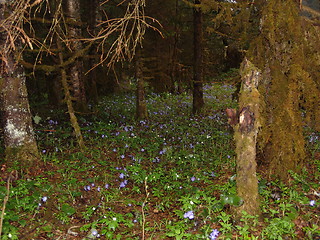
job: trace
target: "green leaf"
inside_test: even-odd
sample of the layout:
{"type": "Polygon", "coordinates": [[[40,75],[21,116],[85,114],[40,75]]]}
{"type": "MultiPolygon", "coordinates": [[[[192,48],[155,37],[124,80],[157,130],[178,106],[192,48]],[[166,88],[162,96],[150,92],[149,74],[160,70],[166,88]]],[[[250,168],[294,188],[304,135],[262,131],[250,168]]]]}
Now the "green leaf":
{"type": "Polygon", "coordinates": [[[223,205],[229,204],[235,206],[240,206],[242,203],[242,199],[238,196],[234,194],[225,194],[227,195],[222,194],[220,198],[221,198],[221,201],[223,205]]]}
{"type": "Polygon", "coordinates": [[[43,119],[39,116],[37,115],[33,117],[33,121],[34,119],[35,124],[39,124],[39,122],[43,119]]]}
{"type": "Polygon", "coordinates": [[[74,208],[68,204],[63,204],[61,208],[61,210],[69,216],[73,215],[76,211],[75,208],[74,208]]]}
{"type": "Polygon", "coordinates": [[[118,226],[118,222],[114,221],[110,221],[108,225],[109,229],[113,230],[114,232],[118,226]]]}
{"type": "Polygon", "coordinates": [[[235,195],[233,197],[232,195],[231,201],[231,205],[238,206],[242,205],[243,201],[242,200],[239,196],[235,195]]]}

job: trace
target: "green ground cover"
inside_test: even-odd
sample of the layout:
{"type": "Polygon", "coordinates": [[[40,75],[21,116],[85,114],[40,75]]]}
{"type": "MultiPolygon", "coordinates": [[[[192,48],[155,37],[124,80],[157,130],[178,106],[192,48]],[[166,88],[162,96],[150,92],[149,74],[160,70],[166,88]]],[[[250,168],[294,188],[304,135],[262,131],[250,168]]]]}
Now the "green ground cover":
{"type": "Polygon", "coordinates": [[[9,189],[9,198],[3,216],[2,239],[179,239],[319,239],[319,179],[320,160],[316,155],[320,149],[319,135],[310,131],[305,134],[308,139],[310,154],[306,167],[300,175],[292,173],[292,180],[288,185],[267,178],[262,163],[259,169],[259,189],[261,197],[262,218],[245,214],[239,222],[232,221],[232,208],[237,207],[242,201],[236,196],[235,179],[235,159],[232,130],[228,127],[224,109],[237,106],[231,96],[235,89],[231,86],[219,84],[205,85],[205,96],[206,106],[202,115],[191,116],[192,99],[190,94],[173,95],[169,94],[148,94],[148,108],[150,119],[141,121],[135,120],[135,96],[130,93],[105,98],[92,110],[93,114],[80,116],[79,120],[87,147],[84,152],[78,151],[66,113],[55,110],[38,111],[35,128],[45,168],[35,176],[22,176],[9,187],[4,180],[0,186],[0,198],[2,203],[9,189]]]}

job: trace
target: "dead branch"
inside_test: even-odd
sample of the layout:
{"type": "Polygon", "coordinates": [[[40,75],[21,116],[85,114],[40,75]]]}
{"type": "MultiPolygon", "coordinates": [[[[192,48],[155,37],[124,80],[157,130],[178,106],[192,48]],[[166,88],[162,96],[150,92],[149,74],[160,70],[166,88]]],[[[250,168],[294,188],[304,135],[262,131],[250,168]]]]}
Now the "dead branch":
{"type": "Polygon", "coordinates": [[[39,43],[34,39],[29,37],[24,30],[23,27],[24,23],[29,23],[30,8],[38,4],[44,0],[31,1],[33,0],[16,0],[18,1],[13,1],[2,3],[4,10],[5,18],[1,19],[0,24],[0,32],[2,32],[2,36],[4,37],[2,47],[1,45],[0,52],[1,59],[6,65],[6,60],[11,53],[18,50],[23,50],[21,49],[17,49],[20,44],[25,44],[29,46],[32,50],[34,44],[38,45],[39,43]]]}
{"type": "MultiPolygon", "coordinates": [[[[90,39],[82,39],[88,41],[101,41],[98,45],[98,49],[100,49],[102,53],[100,59],[100,61],[95,67],[102,64],[108,60],[108,66],[111,67],[117,62],[127,59],[131,60],[135,54],[135,50],[138,45],[141,44],[146,28],[151,28],[156,31],[161,35],[162,35],[159,29],[151,24],[148,23],[147,20],[151,20],[155,23],[161,27],[161,24],[156,20],[152,18],[145,16],[144,10],[145,4],[145,0],[133,0],[128,3],[125,14],[122,18],[108,19],[100,23],[99,26],[101,29],[99,33],[94,37],[90,39]],[[115,41],[109,47],[108,41],[112,35],[117,35],[115,41]]],[[[125,1],[121,2],[122,5],[125,1]]],[[[108,0],[104,2],[105,4],[108,0]]]]}
{"type": "Polygon", "coordinates": [[[69,65],[73,64],[76,59],[84,56],[87,51],[88,51],[92,44],[93,43],[89,43],[86,47],[78,51],[74,52],[73,53],[67,60],[60,64],[52,66],[53,65],[38,64],[34,65],[36,64],[29,63],[23,60],[20,60],[20,63],[26,68],[40,70],[42,70],[48,73],[51,72],[56,71],[60,71],[61,66],[62,67],[65,68],[69,65]]]}

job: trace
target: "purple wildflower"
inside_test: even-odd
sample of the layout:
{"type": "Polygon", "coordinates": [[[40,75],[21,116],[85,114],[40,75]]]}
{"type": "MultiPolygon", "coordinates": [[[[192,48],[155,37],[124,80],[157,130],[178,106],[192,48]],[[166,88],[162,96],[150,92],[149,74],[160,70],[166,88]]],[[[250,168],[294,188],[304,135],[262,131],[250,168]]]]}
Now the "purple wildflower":
{"type": "Polygon", "coordinates": [[[217,239],[218,236],[220,232],[216,229],[212,229],[214,230],[210,233],[209,238],[210,240],[214,240],[217,239]]]}
{"type": "Polygon", "coordinates": [[[315,200],[310,200],[309,205],[311,206],[315,206],[316,202],[315,200]]]}
{"type": "Polygon", "coordinates": [[[192,219],[194,219],[194,215],[193,211],[189,211],[184,214],[184,218],[187,218],[191,220],[192,219]]]}
{"type": "Polygon", "coordinates": [[[92,230],[91,234],[94,236],[98,235],[98,234],[97,230],[93,229],[95,230],[92,230]]]}

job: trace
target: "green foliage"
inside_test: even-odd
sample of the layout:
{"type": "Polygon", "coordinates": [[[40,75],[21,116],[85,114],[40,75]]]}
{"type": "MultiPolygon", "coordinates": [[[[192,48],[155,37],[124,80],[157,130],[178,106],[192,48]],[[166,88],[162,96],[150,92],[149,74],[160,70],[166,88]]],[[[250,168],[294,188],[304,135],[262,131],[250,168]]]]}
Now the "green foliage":
{"type": "Polygon", "coordinates": [[[270,221],[268,226],[264,230],[262,233],[262,237],[269,239],[284,239],[287,237],[291,238],[295,238],[295,234],[294,225],[291,220],[285,217],[286,218],[274,218],[271,220],[270,221]]]}
{"type": "MultiPolygon", "coordinates": [[[[16,181],[14,186],[11,186],[10,191],[9,200],[6,205],[6,209],[3,221],[2,238],[0,239],[18,239],[19,232],[19,228],[25,228],[29,222],[28,215],[31,214],[35,214],[39,212],[39,208],[42,203],[42,193],[46,194],[46,193],[51,187],[47,183],[47,179],[38,178],[34,180],[20,180],[16,181]],[[13,221],[15,224],[11,224],[13,221]]],[[[7,191],[5,186],[0,186],[0,199],[3,201],[7,191]]]]}
{"type": "MultiPolygon", "coordinates": [[[[261,208],[266,219],[262,222],[255,217],[244,213],[239,222],[234,221],[232,210],[242,203],[236,193],[235,161],[232,139],[226,118],[223,113],[225,108],[237,106],[230,96],[235,88],[228,86],[214,84],[205,88],[206,103],[211,107],[202,115],[195,117],[185,113],[192,108],[190,96],[186,94],[177,96],[171,94],[161,95],[151,94],[148,99],[149,121],[136,121],[131,115],[134,111],[134,97],[130,94],[104,99],[101,103],[101,115],[79,119],[88,147],[83,153],[69,144],[71,128],[62,123],[53,124],[56,120],[40,122],[39,128],[58,130],[53,132],[38,131],[37,137],[45,141],[39,141],[39,147],[43,150],[43,161],[48,170],[33,180],[21,179],[13,186],[7,207],[3,229],[3,238],[17,238],[30,229],[39,229],[30,236],[35,239],[42,237],[50,239],[58,238],[60,232],[68,232],[70,226],[80,226],[71,230],[83,237],[97,237],[109,239],[141,239],[143,228],[146,239],[166,238],[181,239],[207,239],[214,229],[219,231],[218,236],[223,239],[231,239],[235,237],[242,239],[273,238],[271,230],[283,238],[295,236],[295,229],[300,228],[306,236],[313,236],[317,234],[315,215],[316,206],[309,205],[312,198],[305,195],[319,186],[310,182],[308,174],[292,174],[294,187],[279,182],[271,182],[261,177],[259,187],[261,198],[261,208]],[[278,201],[272,198],[275,189],[281,192],[281,197],[278,201]],[[298,218],[311,224],[307,226],[296,224],[298,218]],[[41,200],[46,195],[47,201],[41,200]]],[[[0,199],[5,197],[5,183],[1,183],[0,199]]]]}

